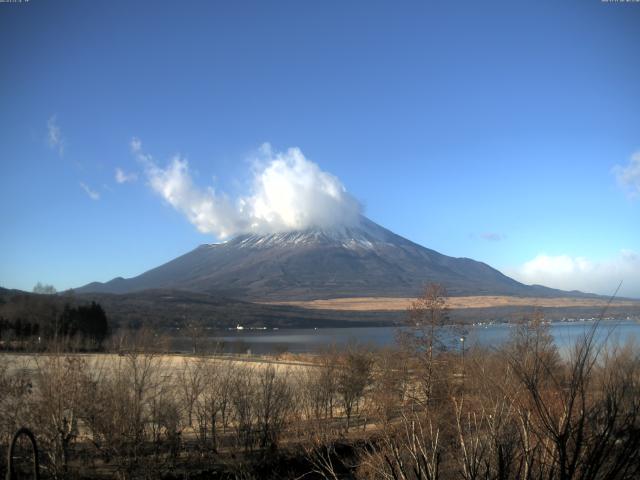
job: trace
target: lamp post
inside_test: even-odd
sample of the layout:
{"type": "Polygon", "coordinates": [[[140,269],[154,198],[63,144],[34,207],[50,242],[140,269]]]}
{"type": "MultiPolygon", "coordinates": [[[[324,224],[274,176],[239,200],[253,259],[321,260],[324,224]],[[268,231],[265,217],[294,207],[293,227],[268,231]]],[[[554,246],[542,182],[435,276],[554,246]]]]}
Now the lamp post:
{"type": "Polygon", "coordinates": [[[465,352],[464,347],[465,337],[460,337],[461,347],[462,367],[462,377],[464,381],[465,368],[464,370],[464,356],[465,352]]]}

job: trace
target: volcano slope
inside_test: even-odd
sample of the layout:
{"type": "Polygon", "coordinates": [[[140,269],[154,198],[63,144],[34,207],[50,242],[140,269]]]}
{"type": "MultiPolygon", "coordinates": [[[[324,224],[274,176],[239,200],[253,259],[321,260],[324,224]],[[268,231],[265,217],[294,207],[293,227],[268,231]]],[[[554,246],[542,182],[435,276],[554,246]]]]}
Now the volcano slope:
{"type": "Polygon", "coordinates": [[[514,280],[486,264],[467,258],[453,258],[416,244],[378,225],[365,217],[360,217],[357,225],[322,229],[318,228],[265,235],[253,234],[242,235],[224,243],[202,245],[188,253],[133,278],[117,278],[105,283],[94,282],[78,289],[80,293],[94,292],[122,294],[151,289],[170,289],[229,296],[250,301],[299,301],[321,299],[359,297],[415,297],[427,282],[437,282],[443,285],[450,296],[510,296],[543,297],[586,296],[578,291],[569,293],[540,286],[528,286],[514,280]]]}

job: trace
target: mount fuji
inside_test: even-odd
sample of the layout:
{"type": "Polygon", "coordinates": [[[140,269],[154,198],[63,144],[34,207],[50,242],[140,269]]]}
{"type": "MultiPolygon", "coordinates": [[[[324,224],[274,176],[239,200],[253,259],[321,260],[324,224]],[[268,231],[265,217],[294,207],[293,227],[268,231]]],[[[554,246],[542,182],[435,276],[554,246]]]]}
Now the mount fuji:
{"type": "Polygon", "coordinates": [[[119,277],[104,283],[94,282],[77,289],[78,293],[108,293],[121,294],[153,289],[167,289],[220,294],[253,301],[306,300],[348,297],[415,297],[426,282],[437,282],[443,285],[451,296],[476,295],[506,295],[540,297],[566,296],[567,292],[536,285],[532,286],[522,284],[484,263],[467,258],[453,258],[416,244],[384,228],[361,215],[355,224],[268,234],[243,234],[223,243],[202,245],[183,255],[135,277],[126,279],[119,277]]]}

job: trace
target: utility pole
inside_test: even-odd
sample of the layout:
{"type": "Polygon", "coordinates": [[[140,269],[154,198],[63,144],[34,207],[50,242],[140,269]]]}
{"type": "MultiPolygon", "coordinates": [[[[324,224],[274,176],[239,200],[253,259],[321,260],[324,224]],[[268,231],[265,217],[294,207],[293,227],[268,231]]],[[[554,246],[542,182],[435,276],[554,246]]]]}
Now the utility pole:
{"type": "Polygon", "coordinates": [[[461,347],[462,368],[462,373],[461,371],[463,381],[464,383],[465,369],[465,365],[464,361],[465,357],[465,351],[464,347],[465,337],[460,337],[461,347]]]}

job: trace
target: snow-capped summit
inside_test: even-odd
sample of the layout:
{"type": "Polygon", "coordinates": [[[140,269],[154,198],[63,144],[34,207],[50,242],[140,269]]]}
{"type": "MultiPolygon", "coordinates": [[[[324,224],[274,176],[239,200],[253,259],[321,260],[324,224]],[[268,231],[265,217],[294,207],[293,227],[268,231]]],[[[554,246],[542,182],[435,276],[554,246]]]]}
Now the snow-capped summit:
{"type": "Polygon", "coordinates": [[[350,249],[366,249],[373,250],[380,245],[393,245],[394,237],[400,238],[364,217],[360,217],[358,224],[349,226],[345,225],[340,225],[327,228],[313,228],[297,231],[290,231],[267,234],[252,233],[239,236],[226,243],[241,248],[249,248],[256,249],[319,245],[338,244],[350,249]]]}

